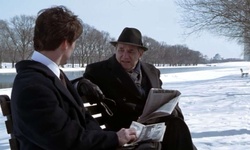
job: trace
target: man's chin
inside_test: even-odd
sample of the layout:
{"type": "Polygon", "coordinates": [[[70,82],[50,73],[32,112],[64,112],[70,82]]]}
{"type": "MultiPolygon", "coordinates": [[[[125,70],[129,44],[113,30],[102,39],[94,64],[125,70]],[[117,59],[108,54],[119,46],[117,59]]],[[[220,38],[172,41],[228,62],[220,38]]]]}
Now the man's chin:
{"type": "Polygon", "coordinates": [[[127,71],[129,71],[133,70],[133,68],[125,66],[122,67],[127,71]]]}
{"type": "Polygon", "coordinates": [[[120,63],[125,70],[132,70],[133,69],[130,64],[131,63],[120,62],[122,63],[120,63]]]}

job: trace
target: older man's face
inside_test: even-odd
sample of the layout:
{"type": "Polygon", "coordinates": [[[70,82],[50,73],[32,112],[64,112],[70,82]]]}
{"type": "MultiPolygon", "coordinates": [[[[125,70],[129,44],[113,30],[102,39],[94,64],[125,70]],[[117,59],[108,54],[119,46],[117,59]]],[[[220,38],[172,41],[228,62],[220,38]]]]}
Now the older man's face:
{"type": "Polygon", "coordinates": [[[116,58],[117,60],[122,66],[126,71],[130,71],[135,68],[136,65],[139,59],[142,55],[144,51],[138,47],[136,46],[120,43],[118,43],[116,47],[116,58]]]}

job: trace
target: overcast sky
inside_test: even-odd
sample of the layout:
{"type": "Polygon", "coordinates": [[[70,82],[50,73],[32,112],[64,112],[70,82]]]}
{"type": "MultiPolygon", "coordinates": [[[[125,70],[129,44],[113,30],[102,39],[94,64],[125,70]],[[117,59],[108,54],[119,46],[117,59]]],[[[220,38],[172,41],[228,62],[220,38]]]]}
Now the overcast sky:
{"type": "Polygon", "coordinates": [[[152,38],[160,42],[164,42],[169,45],[174,45],[178,44],[185,45],[192,50],[199,51],[204,55],[206,55],[210,58],[219,53],[224,58],[242,58],[242,54],[243,46],[239,45],[234,41],[229,41],[225,38],[207,33],[203,33],[200,35],[195,35],[185,38],[184,39],[183,33],[185,32],[185,28],[181,27],[179,23],[180,21],[180,11],[175,4],[173,0],[40,0],[42,1],[34,0],[2,0],[0,7],[0,19],[7,20],[17,15],[36,15],[39,10],[56,5],[62,5],[66,6],[82,19],[84,23],[86,23],[101,31],[109,32],[111,37],[117,38],[125,26],[126,27],[134,27],[139,29],[142,33],[142,34],[152,38]]]}

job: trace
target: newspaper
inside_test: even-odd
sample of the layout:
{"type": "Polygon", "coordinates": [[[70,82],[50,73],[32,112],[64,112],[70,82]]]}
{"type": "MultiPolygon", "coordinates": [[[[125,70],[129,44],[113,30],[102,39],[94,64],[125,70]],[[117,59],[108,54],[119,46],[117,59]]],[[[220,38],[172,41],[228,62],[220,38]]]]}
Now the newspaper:
{"type": "Polygon", "coordinates": [[[164,122],[160,123],[152,124],[148,125],[144,125],[138,122],[133,121],[131,125],[130,124],[130,128],[134,128],[136,131],[137,140],[132,143],[128,144],[125,144],[124,147],[132,146],[137,144],[139,142],[147,141],[162,142],[166,128],[166,126],[164,122]]]}
{"type": "Polygon", "coordinates": [[[138,118],[137,122],[144,123],[153,119],[156,118],[170,115],[179,101],[179,100],[181,93],[177,90],[169,90],[157,88],[151,88],[145,105],[144,108],[142,115],[138,118]]]}

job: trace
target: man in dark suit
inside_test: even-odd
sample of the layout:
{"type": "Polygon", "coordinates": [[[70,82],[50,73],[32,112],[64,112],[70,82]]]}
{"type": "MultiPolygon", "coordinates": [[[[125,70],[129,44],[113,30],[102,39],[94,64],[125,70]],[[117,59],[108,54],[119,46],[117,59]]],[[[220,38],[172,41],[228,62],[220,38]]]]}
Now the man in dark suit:
{"type": "Polygon", "coordinates": [[[79,96],[68,79],[58,66],[65,64],[71,55],[75,47],[75,42],[82,33],[82,23],[72,12],[65,7],[60,6],[46,9],[39,12],[36,22],[34,32],[34,46],[35,50],[30,60],[25,60],[21,61],[16,64],[17,75],[14,81],[11,98],[11,104],[13,120],[13,125],[14,133],[19,144],[20,150],[111,150],[123,145],[136,139],[136,133],[134,129],[127,129],[123,128],[118,131],[103,131],[98,124],[89,113],[85,111],[83,104],[79,96]]]}
{"type": "MultiPolygon", "coordinates": [[[[132,121],[136,121],[142,113],[148,94],[151,88],[161,88],[162,84],[160,77],[160,71],[151,64],[145,63],[140,60],[143,54],[147,49],[147,47],[143,46],[142,40],[142,36],[139,30],[135,28],[131,28],[125,27],[117,41],[110,42],[116,49],[115,54],[107,60],[87,65],[84,75],[84,78],[88,79],[99,87],[103,93],[107,98],[112,99],[116,102],[115,106],[109,105],[114,114],[113,116],[107,118],[106,128],[111,130],[118,131],[122,127],[129,127],[132,121]]],[[[195,148],[192,143],[191,135],[187,126],[184,121],[183,115],[179,106],[176,106],[171,116],[158,119],[156,122],[166,121],[167,129],[164,137],[163,148],[170,150],[179,150],[183,149],[187,150],[195,148]]]]}

